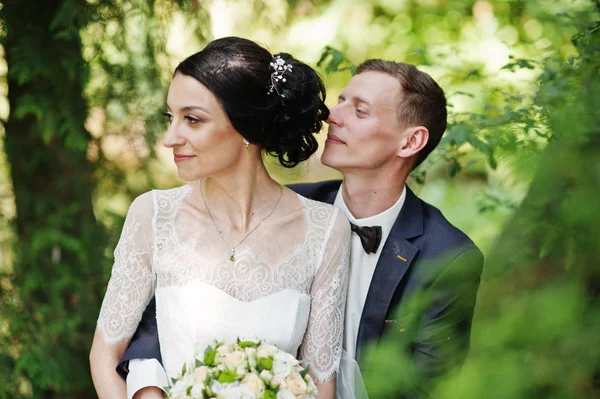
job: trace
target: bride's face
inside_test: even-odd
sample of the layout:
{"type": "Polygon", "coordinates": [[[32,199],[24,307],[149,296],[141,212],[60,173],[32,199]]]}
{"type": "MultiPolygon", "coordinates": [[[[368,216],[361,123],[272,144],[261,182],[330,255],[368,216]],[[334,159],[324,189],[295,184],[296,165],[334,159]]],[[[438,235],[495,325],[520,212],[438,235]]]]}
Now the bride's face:
{"type": "Polygon", "coordinates": [[[168,93],[166,106],[167,110],[165,114],[168,118],[169,124],[163,143],[165,147],[172,149],[179,177],[185,181],[191,181],[228,172],[234,170],[245,149],[242,136],[234,129],[221,105],[215,96],[202,84],[192,77],[177,73],[171,82],[168,93]]]}

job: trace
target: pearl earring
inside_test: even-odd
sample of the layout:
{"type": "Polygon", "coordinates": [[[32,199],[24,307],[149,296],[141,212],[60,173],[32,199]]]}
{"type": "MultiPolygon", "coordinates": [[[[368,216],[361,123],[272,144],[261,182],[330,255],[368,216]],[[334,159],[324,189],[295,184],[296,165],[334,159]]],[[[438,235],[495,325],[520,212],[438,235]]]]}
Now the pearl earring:
{"type": "Polygon", "coordinates": [[[249,150],[250,143],[249,141],[245,139],[244,142],[246,151],[247,150],[249,150]]]}

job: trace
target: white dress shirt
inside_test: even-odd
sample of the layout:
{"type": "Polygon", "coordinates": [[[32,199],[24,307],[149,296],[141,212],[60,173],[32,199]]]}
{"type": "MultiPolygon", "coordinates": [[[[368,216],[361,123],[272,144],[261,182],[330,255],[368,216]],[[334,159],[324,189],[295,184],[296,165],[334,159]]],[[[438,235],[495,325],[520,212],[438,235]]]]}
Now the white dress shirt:
{"type": "Polygon", "coordinates": [[[396,203],[386,210],[376,215],[360,219],[355,218],[349,210],[344,202],[342,194],[342,185],[333,203],[348,219],[352,223],[358,226],[381,226],[382,232],[382,239],[376,253],[367,254],[362,246],[360,238],[354,231],[351,236],[350,271],[348,293],[346,306],[344,340],[344,348],[351,358],[355,358],[358,331],[364,305],[375,269],[385,243],[405,201],[406,193],[406,187],[403,191],[396,203]]]}
{"type": "Polygon", "coordinates": [[[164,387],[169,385],[167,376],[164,369],[157,359],[133,359],[129,361],[129,372],[126,379],[127,391],[127,395],[128,399],[132,399],[136,392],[143,388],[153,386],[158,387],[164,391],[164,387]]]}
{"type": "MultiPolygon", "coordinates": [[[[348,293],[347,297],[343,347],[352,360],[355,356],[358,330],[364,305],[374,271],[380,256],[382,249],[399,214],[405,201],[406,193],[406,187],[396,203],[386,210],[376,215],[367,218],[357,219],[352,215],[344,202],[342,195],[342,186],[340,186],[334,204],[348,219],[352,223],[358,226],[382,226],[382,240],[376,252],[368,254],[364,251],[359,236],[352,232],[351,239],[350,270],[348,293]]],[[[154,386],[162,388],[168,385],[166,373],[160,363],[155,359],[134,359],[129,362],[129,373],[127,377],[127,390],[128,399],[132,399],[133,395],[142,388],[154,386]]]]}

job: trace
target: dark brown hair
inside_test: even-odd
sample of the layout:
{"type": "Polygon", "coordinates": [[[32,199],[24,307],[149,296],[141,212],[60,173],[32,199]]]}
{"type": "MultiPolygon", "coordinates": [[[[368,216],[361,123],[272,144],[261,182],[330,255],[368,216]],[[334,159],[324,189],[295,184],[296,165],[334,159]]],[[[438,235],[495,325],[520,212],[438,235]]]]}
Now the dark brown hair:
{"type": "Polygon", "coordinates": [[[313,134],[320,132],[323,121],[328,117],[329,111],[324,102],[326,94],[324,84],[316,72],[310,67],[286,53],[279,53],[280,57],[293,67],[293,72],[287,73],[283,82],[278,84],[278,92],[269,93],[273,69],[270,64],[275,61],[268,50],[249,40],[237,37],[227,37],[212,41],[201,51],[187,58],[177,66],[175,72],[190,76],[197,80],[210,90],[220,102],[234,128],[251,143],[261,146],[267,153],[277,157],[283,166],[292,167],[309,158],[318,148],[318,143],[313,134]]]}
{"type": "Polygon", "coordinates": [[[447,126],[447,118],[446,99],[443,91],[431,76],[419,70],[414,66],[409,64],[377,59],[369,59],[359,65],[356,74],[369,71],[382,72],[398,79],[402,89],[399,103],[397,107],[397,118],[401,127],[425,126],[429,132],[429,139],[424,148],[418,153],[416,162],[413,169],[420,165],[438,145],[447,126]]]}

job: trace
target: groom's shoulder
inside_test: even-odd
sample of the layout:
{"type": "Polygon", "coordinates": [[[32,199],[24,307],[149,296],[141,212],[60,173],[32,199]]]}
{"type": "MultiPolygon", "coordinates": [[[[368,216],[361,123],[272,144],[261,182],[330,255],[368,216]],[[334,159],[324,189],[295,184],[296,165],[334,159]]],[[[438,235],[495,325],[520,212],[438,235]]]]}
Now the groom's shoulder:
{"type": "Polygon", "coordinates": [[[317,182],[309,183],[299,183],[288,185],[288,187],[297,193],[307,198],[318,201],[324,201],[331,193],[336,192],[339,188],[342,182],[341,180],[328,180],[326,181],[317,182]]]}
{"type": "Polygon", "coordinates": [[[455,250],[460,252],[472,250],[480,251],[469,236],[447,219],[440,210],[436,207],[418,198],[423,207],[423,239],[425,239],[441,251],[455,250]]]}

